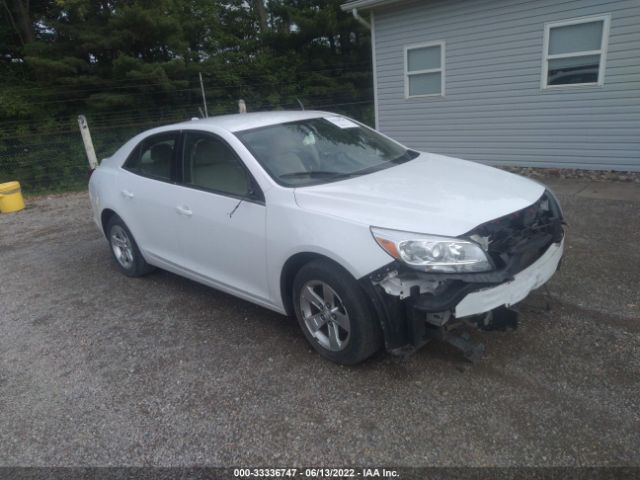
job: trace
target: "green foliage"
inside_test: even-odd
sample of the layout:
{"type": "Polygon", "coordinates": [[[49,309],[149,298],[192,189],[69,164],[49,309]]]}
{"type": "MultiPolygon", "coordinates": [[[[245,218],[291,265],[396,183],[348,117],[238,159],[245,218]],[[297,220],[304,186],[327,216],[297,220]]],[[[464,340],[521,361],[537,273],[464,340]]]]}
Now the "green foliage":
{"type": "Polygon", "coordinates": [[[307,109],[316,107],[348,114],[369,123],[373,121],[369,32],[339,9],[342,0],[265,0],[266,12],[261,21],[257,0],[32,0],[26,29],[20,27],[19,10],[4,9],[0,31],[0,181],[19,179],[27,190],[73,188],[86,182],[86,161],[76,121],[78,113],[87,116],[98,155],[106,157],[131,136],[153,126],[197,116],[202,105],[198,74],[202,73],[210,115],[236,112],[238,99],[244,99],[250,111],[299,107],[299,100],[307,109]]]}

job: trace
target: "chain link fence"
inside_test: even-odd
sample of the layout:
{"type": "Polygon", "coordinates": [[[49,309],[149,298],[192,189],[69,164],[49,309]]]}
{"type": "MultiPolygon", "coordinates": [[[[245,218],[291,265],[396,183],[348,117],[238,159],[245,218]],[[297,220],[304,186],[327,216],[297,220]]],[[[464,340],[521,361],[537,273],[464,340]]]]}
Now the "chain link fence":
{"type": "MultiPolygon", "coordinates": [[[[68,118],[52,128],[50,124],[46,126],[36,124],[13,126],[13,132],[9,134],[0,131],[0,183],[15,180],[19,181],[25,194],[51,193],[84,189],[87,185],[90,170],[79,127],[76,118],[68,118]]],[[[107,114],[103,117],[95,115],[89,117],[89,124],[96,153],[99,160],[110,156],[126,141],[140,132],[153,127],[177,122],[189,118],[180,114],[169,117],[161,116],[153,120],[140,121],[141,116],[129,116],[127,120],[120,116],[111,117],[107,114]]]]}
{"type": "MultiPolygon", "coordinates": [[[[87,185],[89,174],[89,166],[76,117],[61,120],[56,124],[38,125],[37,122],[20,124],[0,123],[0,183],[16,180],[21,183],[24,193],[28,195],[83,190],[87,185]]],[[[199,116],[199,105],[191,105],[172,112],[127,112],[126,115],[119,112],[105,113],[98,115],[87,114],[88,123],[98,160],[109,157],[123,144],[138,133],[154,127],[178,122],[199,116]]],[[[320,102],[306,107],[326,110],[347,115],[369,124],[373,124],[373,104],[369,101],[360,101],[325,103],[320,102]]],[[[271,109],[300,109],[299,103],[289,105],[279,105],[271,109]]],[[[230,103],[223,112],[216,108],[216,113],[235,113],[230,103]]],[[[271,108],[260,108],[266,110],[271,108]]]]}

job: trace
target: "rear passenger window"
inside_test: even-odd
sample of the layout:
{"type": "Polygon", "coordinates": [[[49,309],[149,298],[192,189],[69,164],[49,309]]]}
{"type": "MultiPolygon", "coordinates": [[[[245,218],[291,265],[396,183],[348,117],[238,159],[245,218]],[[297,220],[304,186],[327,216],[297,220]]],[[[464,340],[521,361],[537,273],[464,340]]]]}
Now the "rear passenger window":
{"type": "Polygon", "coordinates": [[[164,180],[171,180],[174,161],[174,154],[177,142],[178,134],[174,132],[170,132],[151,136],[146,139],[134,150],[125,164],[125,168],[139,174],[164,180]]]}
{"type": "Polygon", "coordinates": [[[248,174],[233,150],[223,141],[213,136],[197,132],[186,132],[184,137],[183,178],[185,183],[192,186],[220,193],[238,196],[245,196],[249,194],[250,188],[250,183],[248,174]]]}

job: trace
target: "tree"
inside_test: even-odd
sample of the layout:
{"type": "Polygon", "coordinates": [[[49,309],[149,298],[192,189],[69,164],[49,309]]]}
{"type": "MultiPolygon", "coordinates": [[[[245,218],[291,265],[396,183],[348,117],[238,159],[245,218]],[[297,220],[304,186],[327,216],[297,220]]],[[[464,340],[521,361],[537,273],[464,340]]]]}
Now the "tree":
{"type": "Polygon", "coordinates": [[[30,4],[29,0],[2,0],[7,17],[22,46],[35,40],[35,35],[33,25],[33,20],[30,13],[30,4]]]}
{"type": "Polygon", "coordinates": [[[298,98],[307,107],[321,107],[344,112],[371,122],[371,71],[368,32],[351,17],[340,10],[341,0],[168,0],[1,0],[3,22],[0,26],[0,143],[9,147],[5,158],[0,147],[0,181],[11,176],[5,159],[14,151],[37,159],[32,144],[50,145],[50,135],[69,134],[70,149],[54,154],[62,161],[77,155],[76,115],[85,113],[93,127],[102,129],[95,139],[105,154],[135,132],[159,123],[197,116],[201,100],[197,78],[200,71],[203,75],[210,113],[216,114],[236,111],[238,98],[246,99],[249,110],[288,108],[298,108],[298,98]]]}
{"type": "Polygon", "coordinates": [[[255,9],[258,17],[260,26],[260,31],[265,34],[268,30],[267,11],[264,4],[263,0],[253,0],[255,9]]]}

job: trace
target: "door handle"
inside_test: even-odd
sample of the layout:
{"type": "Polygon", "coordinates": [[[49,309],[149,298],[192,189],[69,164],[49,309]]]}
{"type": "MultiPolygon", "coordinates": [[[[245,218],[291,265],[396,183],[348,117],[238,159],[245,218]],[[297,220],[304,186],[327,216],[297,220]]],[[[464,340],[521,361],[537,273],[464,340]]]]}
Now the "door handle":
{"type": "Polygon", "coordinates": [[[121,189],[121,194],[126,198],[130,199],[134,198],[134,194],[132,192],[125,189],[123,189],[122,191],[121,189]]]}
{"type": "Polygon", "coordinates": [[[184,206],[177,206],[176,209],[177,213],[188,217],[192,216],[192,212],[188,207],[184,206]]]}

